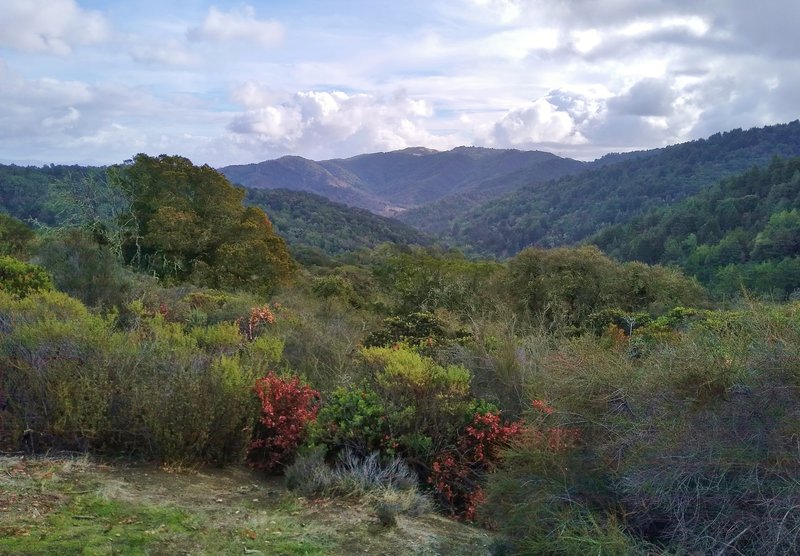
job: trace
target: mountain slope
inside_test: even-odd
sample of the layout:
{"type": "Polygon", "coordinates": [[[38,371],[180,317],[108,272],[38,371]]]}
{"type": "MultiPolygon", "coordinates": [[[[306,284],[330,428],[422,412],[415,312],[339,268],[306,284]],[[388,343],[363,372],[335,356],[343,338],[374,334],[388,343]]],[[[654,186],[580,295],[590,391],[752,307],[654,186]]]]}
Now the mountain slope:
{"type": "Polygon", "coordinates": [[[297,156],[287,156],[255,164],[229,166],[219,169],[232,183],[255,189],[272,189],[281,188],[314,193],[334,201],[368,209],[377,213],[389,213],[392,208],[386,203],[362,189],[362,185],[358,177],[334,165],[326,167],[319,163],[297,156]]]}
{"type": "Polygon", "coordinates": [[[232,181],[251,188],[284,188],[317,193],[335,201],[364,208],[383,215],[397,214],[407,209],[428,204],[451,195],[467,194],[482,190],[486,181],[493,180],[493,186],[484,192],[482,199],[495,197],[504,193],[517,183],[512,181],[507,187],[501,177],[521,172],[528,173],[527,183],[549,179],[577,172],[585,168],[583,163],[544,152],[462,147],[443,152],[422,148],[411,148],[393,152],[366,154],[347,159],[337,159],[317,162],[295,157],[287,157],[255,164],[223,167],[219,170],[232,181]]]}
{"type": "Polygon", "coordinates": [[[716,134],[706,139],[672,146],[631,157],[622,157],[622,162],[607,164],[582,173],[539,185],[526,185],[499,199],[483,204],[455,218],[446,232],[449,242],[464,246],[477,253],[508,256],[531,244],[550,246],[578,243],[607,226],[626,222],[656,206],[675,203],[725,177],[768,162],[774,156],[800,156],[800,120],[792,123],[716,134]]]}
{"type": "Polygon", "coordinates": [[[246,203],[260,207],[269,215],[277,232],[284,238],[293,250],[300,248],[316,248],[331,256],[364,248],[371,248],[386,242],[408,245],[428,246],[433,244],[432,238],[400,222],[374,214],[364,209],[356,208],[333,202],[321,196],[307,192],[282,189],[247,189],[246,203]]]}

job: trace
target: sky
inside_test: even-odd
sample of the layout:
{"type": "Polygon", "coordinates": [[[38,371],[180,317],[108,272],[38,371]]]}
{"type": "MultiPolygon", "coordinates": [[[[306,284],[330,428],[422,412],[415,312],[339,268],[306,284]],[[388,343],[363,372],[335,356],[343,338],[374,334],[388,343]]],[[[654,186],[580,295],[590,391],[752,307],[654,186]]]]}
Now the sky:
{"type": "Polygon", "coordinates": [[[709,136],[715,132],[793,121],[800,115],[800,3],[796,0],[357,0],[281,0],[238,2],[186,0],[0,0],[0,162],[23,164],[61,163],[108,164],[121,162],[138,153],[184,155],[196,163],[220,166],[297,155],[318,160],[418,146],[444,150],[463,145],[545,151],[587,161],[607,153],[652,148],[709,136]]]}

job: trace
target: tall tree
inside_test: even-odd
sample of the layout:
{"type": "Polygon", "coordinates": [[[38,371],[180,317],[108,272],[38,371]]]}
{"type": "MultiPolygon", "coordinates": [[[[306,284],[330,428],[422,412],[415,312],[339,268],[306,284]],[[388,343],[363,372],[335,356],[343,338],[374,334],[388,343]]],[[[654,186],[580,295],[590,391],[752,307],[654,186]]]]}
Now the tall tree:
{"type": "Polygon", "coordinates": [[[167,281],[190,281],[215,287],[237,288],[266,293],[292,275],[293,263],[283,239],[276,235],[268,218],[261,209],[243,207],[244,190],[234,186],[222,175],[208,165],[196,166],[185,157],[161,155],[157,157],[141,154],[113,170],[113,182],[131,198],[131,214],[136,223],[137,233],[128,238],[124,250],[126,260],[167,281]]]}

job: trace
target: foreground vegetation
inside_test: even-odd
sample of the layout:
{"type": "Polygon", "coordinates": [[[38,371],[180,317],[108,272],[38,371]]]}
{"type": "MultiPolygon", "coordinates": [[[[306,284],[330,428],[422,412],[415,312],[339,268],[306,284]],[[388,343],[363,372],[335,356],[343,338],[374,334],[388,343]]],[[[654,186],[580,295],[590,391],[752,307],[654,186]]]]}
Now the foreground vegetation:
{"type": "MultiPolygon", "coordinates": [[[[294,495],[327,503],[343,498],[368,509],[371,519],[395,542],[412,543],[403,526],[433,510],[489,528],[494,554],[794,553],[800,526],[796,433],[800,409],[800,302],[777,304],[743,297],[715,308],[701,285],[676,270],[637,262],[617,263],[593,247],[524,250],[505,263],[466,260],[460,253],[388,244],[302,267],[293,262],[262,211],[243,208],[242,194],[209,168],[196,168],[183,158],[141,156],[115,170],[101,201],[74,211],[73,224],[35,233],[11,218],[1,219],[0,298],[0,450],[17,453],[77,452],[177,468],[247,464],[264,476],[282,475],[294,495]]],[[[100,552],[122,546],[213,551],[240,545],[242,530],[260,540],[272,529],[262,520],[233,525],[231,530],[208,532],[208,519],[179,503],[166,507],[105,496],[94,487],[80,488],[48,480],[46,465],[7,459],[57,496],[32,553],[48,551],[60,543],[65,525],[80,522],[82,543],[94,538],[100,552]],[[106,544],[118,533],[121,544],[106,544]]],[[[274,517],[299,545],[244,545],[249,550],[328,554],[344,547],[323,528],[298,529],[308,507],[290,505],[298,520],[274,517]]],[[[32,539],[30,523],[15,513],[1,524],[11,535],[0,548],[12,551],[32,539]]]]}

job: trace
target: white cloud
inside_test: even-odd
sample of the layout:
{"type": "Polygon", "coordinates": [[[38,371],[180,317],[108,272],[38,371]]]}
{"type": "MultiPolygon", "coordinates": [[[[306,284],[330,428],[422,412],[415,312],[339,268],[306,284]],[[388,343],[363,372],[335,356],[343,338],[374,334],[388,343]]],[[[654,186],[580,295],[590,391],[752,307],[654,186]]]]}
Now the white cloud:
{"type": "Polygon", "coordinates": [[[502,24],[506,24],[514,22],[520,17],[523,7],[524,2],[517,0],[468,0],[468,5],[471,4],[471,7],[477,7],[483,10],[485,14],[491,15],[502,24]]]}
{"type": "Polygon", "coordinates": [[[247,6],[228,12],[221,11],[212,5],[205,19],[201,25],[190,28],[187,35],[190,40],[219,42],[226,41],[241,41],[258,43],[267,46],[272,46],[281,42],[284,35],[284,29],[282,24],[273,20],[260,20],[256,18],[255,9],[251,6],[247,6]]]}
{"type": "Polygon", "coordinates": [[[0,44],[21,51],[62,55],[69,54],[74,46],[91,44],[105,40],[109,35],[109,24],[99,12],[82,10],[73,0],[0,0],[0,44]]]}
{"type": "Polygon", "coordinates": [[[524,106],[512,109],[494,124],[491,135],[488,139],[489,143],[501,147],[512,147],[535,148],[536,144],[551,143],[580,144],[587,141],[578,131],[572,118],[566,111],[560,110],[546,99],[542,98],[524,106]]]}
{"type": "Polygon", "coordinates": [[[278,102],[280,98],[285,96],[280,93],[269,88],[269,87],[251,80],[235,87],[232,91],[231,97],[234,102],[249,109],[257,109],[265,106],[269,106],[278,102]]]}
{"type": "Polygon", "coordinates": [[[667,116],[672,114],[677,96],[668,81],[648,78],[637,82],[624,93],[610,100],[608,104],[610,109],[619,113],[640,116],[667,116]]]}
{"type": "Polygon", "coordinates": [[[60,116],[50,116],[42,120],[42,126],[46,128],[61,128],[70,127],[80,119],[80,111],[70,105],[60,116]]]}
{"type": "Polygon", "coordinates": [[[161,64],[175,66],[190,66],[200,64],[200,58],[188,51],[183,43],[173,38],[162,43],[158,43],[139,45],[133,48],[131,56],[134,61],[147,64],[161,64]]]}
{"type": "Polygon", "coordinates": [[[315,91],[299,92],[282,104],[252,108],[254,99],[252,92],[246,99],[251,108],[235,117],[228,128],[237,136],[239,142],[248,142],[256,149],[278,152],[302,152],[307,156],[323,157],[372,151],[391,150],[420,145],[438,146],[443,140],[427,131],[426,126],[433,114],[432,108],[427,102],[410,98],[403,91],[387,97],[364,94],[350,94],[339,91],[327,92],[315,91]]]}

